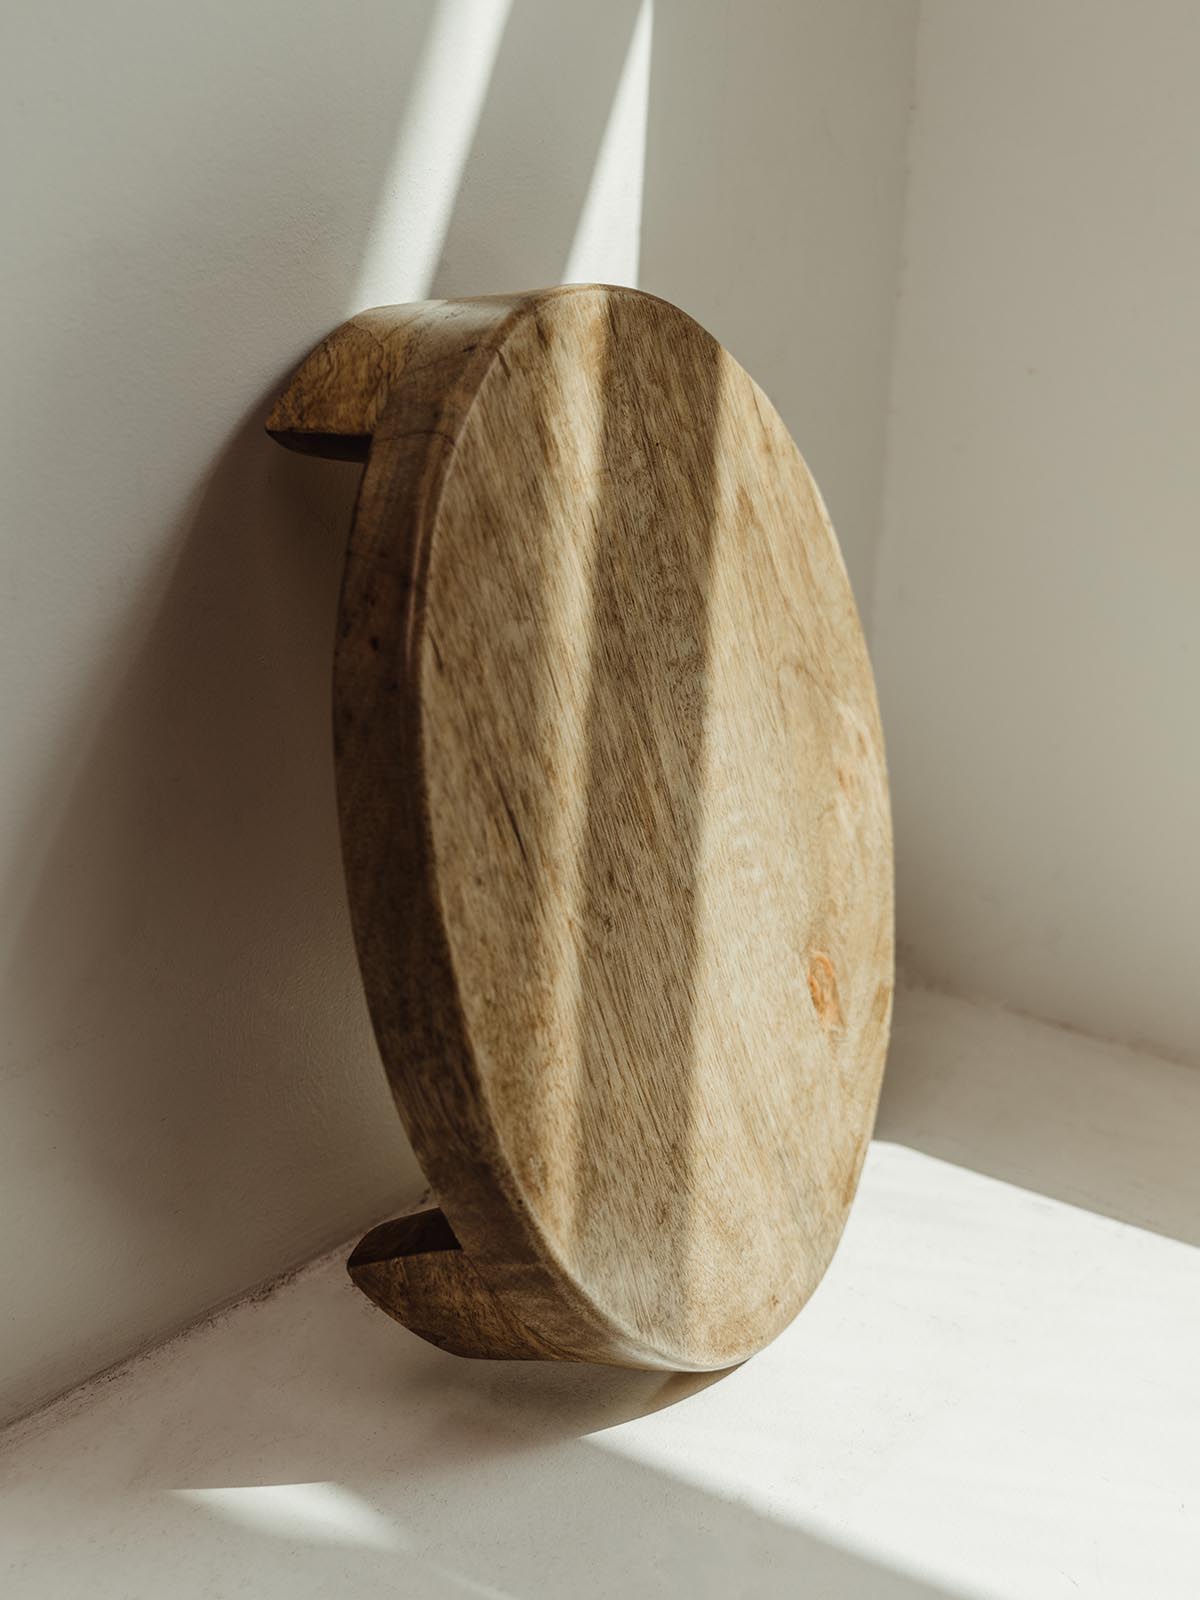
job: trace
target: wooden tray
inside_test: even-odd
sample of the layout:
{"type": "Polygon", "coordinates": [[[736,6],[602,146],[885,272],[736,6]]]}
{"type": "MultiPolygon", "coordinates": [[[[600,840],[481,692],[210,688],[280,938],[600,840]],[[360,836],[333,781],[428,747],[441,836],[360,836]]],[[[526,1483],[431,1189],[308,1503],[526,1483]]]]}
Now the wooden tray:
{"type": "Polygon", "coordinates": [[[269,432],[290,447],[367,460],[347,554],[334,669],[334,742],[345,871],[363,980],[395,1104],[442,1207],[373,1229],[350,1258],[352,1278],[377,1303],[422,1336],[463,1355],[590,1360],[650,1368],[709,1369],[737,1363],[778,1333],[811,1294],[834,1251],[858,1180],[879,1091],[892,996],[892,858],[885,769],[872,675],[845,571],[816,485],[768,399],[720,345],[676,307],[635,291],[591,286],[376,310],[354,318],[311,354],[271,413],[269,432]]]}

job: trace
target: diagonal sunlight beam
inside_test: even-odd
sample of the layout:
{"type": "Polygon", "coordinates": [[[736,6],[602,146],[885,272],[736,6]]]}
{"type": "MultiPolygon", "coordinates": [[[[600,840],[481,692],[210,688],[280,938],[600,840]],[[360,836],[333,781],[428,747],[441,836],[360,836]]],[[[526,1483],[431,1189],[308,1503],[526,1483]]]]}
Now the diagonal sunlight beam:
{"type": "Polygon", "coordinates": [[[1191,1356],[1200,1304],[1196,1248],[886,1141],[874,1141],[846,1238],[821,1289],[797,1320],[747,1366],[647,1426],[622,1421],[589,1435],[589,1444],[811,1540],[804,1592],[920,1600],[1038,1600],[1052,1593],[1174,1595],[1174,1539],[1190,1537],[1180,1487],[1194,1478],[1198,1381],[1191,1356]],[[877,1577],[837,1582],[819,1569],[823,1550],[838,1551],[877,1577]]]}
{"type": "Polygon", "coordinates": [[[255,1532],[317,1544],[339,1544],[379,1550],[398,1550],[406,1543],[393,1523],[359,1495],[335,1482],[315,1482],[178,1489],[171,1491],[174,1497],[199,1507],[217,1517],[255,1532]]]}
{"type": "Polygon", "coordinates": [[[444,244],[513,0],[441,0],[414,84],[391,164],[365,241],[361,263],[347,307],[348,316],[366,306],[418,300],[427,297],[444,244]]]}
{"type": "Polygon", "coordinates": [[[563,272],[563,282],[598,282],[638,286],[653,24],[653,0],[642,0],[578,223],[563,272]]]}

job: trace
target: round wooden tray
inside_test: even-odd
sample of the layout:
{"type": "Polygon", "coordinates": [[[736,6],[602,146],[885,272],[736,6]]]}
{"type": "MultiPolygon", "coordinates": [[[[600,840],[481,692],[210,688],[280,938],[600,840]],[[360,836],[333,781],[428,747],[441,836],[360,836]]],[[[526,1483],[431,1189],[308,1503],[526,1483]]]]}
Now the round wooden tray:
{"type": "Polygon", "coordinates": [[[885,768],[871,671],[845,571],[818,489],[770,402],[722,347],[676,307],[630,289],[578,288],[368,312],[344,326],[309,358],[271,415],[271,433],[293,447],[368,457],[347,556],[335,665],[335,750],[345,868],[362,975],[394,1099],[442,1208],[374,1229],[351,1258],[351,1273],[370,1296],[423,1336],[465,1354],[563,1358],[680,1369],[722,1368],[751,1354],[789,1322],[822,1277],[847,1215],[874,1120],[892,998],[892,860],[885,768]]]}

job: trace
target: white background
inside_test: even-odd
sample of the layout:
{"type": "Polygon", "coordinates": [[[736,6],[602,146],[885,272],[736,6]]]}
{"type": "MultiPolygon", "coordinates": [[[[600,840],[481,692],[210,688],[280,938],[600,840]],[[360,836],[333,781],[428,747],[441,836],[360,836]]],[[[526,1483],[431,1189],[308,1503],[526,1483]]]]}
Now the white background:
{"type": "Polygon", "coordinates": [[[872,638],[892,768],[902,955],[915,973],[964,992],[997,995],[1033,1013],[1199,1063],[1200,799],[1200,496],[1196,429],[1200,420],[1200,8],[1186,0],[993,5],[927,0],[922,9],[882,536],[872,638]]]}
{"type": "MultiPolygon", "coordinates": [[[[1196,1064],[1197,654],[1200,209],[1200,11],[1188,3],[795,3],[437,0],[329,5],[216,0],[184,6],[63,1],[6,17],[0,63],[7,224],[0,301],[6,383],[0,482],[0,881],[0,1270],[5,1284],[0,1415],[16,1414],[374,1220],[420,1187],[374,1059],[342,903],[328,743],[329,633],[355,470],[283,455],[261,433],[267,402],[313,342],[364,305],[582,279],[636,282],[685,306],[727,344],[773,396],[823,486],[872,639],[895,786],[901,951],[913,976],[1196,1064]]],[[[1038,1146],[1034,1186],[1055,1193],[1053,1151],[1038,1146]]],[[[1022,1183],[1020,1118],[1000,1167],[1022,1183]]]]}
{"type": "Polygon", "coordinates": [[[809,1596],[832,1600],[1190,1600],[1199,1591],[1200,1017],[1195,990],[1200,405],[1200,9],[1184,0],[912,0],[290,0],[194,0],[190,3],[11,6],[0,30],[5,415],[0,432],[0,1419],[16,1415],[334,1244],[343,1250],[19,1423],[0,1440],[0,1589],[16,1598],[313,1597],[809,1596]],[[685,306],[726,343],[776,399],[828,498],[873,647],[889,746],[896,817],[902,986],[878,1131],[845,1239],[819,1292],[779,1341],[734,1373],[691,1379],[564,1365],[459,1362],[394,1327],[348,1286],[343,1242],[421,1188],[371,1046],[343,905],[327,730],[331,621],[356,469],[284,455],[261,432],[268,401],[312,343],[365,305],[570,280],[636,282],[685,306]]]}

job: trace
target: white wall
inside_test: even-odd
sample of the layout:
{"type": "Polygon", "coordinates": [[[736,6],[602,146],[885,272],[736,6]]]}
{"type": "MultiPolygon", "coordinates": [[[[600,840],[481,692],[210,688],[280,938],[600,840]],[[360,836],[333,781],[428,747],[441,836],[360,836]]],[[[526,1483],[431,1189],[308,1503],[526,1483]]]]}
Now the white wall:
{"type": "Polygon", "coordinates": [[[915,9],[910,5],[658,0],[652,18],[624,0],[599,6],[544,0],[351,0],[337,5],[221,0],[185,6],[70,3],[9,11],[0,52],[0,116],[8,179],[0,309],[6,372],[0,499],[2,564],[0,830],[4,958],[0,1068],[0,1415],[19,1411],[386,1212],[419,1186],[374,1058],[342,905],[328,749],[327,684],[334,596],[355,471],[283,455],[260,432],[267,401],[301,353],[347,315],[369,303],[596,277],[636,279],[672,298],[704,319],[772,390],[823,485],[861,589],[874,549],[915,9]]]}
{"type": "Polygon", "coordinates": [[[1026,0],[1003,5],[925,0],[922,10],[882,547],[874,619],[874,652],[888,737],[897,831],[901,955],[922,976],[1110,1036],[1200,1060],[1200,1007],[1196,1004],[1200,645],[1200,497],[1196,442],[1200,416],[1200,8],[1186,0],[1140,4],[1026,0]]]}
{"type": "Polygon", "coordinates": [[[657,2],[641,284],[683,305],[716,333],[771,395],[810,464],[830,509],[864,621],[870,612],[883,478],[883,451],[904,197],[905,148],[916,31],[916,5],[886,0],[753,0],[742,5],[657,2]]]}

